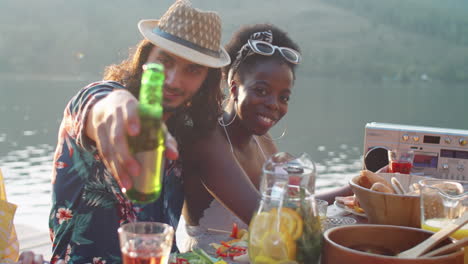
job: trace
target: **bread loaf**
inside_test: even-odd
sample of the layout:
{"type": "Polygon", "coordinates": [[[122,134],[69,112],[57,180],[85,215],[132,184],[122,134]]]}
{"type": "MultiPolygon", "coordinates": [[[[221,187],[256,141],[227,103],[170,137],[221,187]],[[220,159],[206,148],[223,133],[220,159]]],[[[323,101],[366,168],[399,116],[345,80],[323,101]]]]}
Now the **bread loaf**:
{"type": "Polygon", "coordinates": [[[377,182],[373,184],[370,189],[371,190],[379,192],[388,193],[394,194],[395,193],[393,189],[380,182],[377,182]]]}
{"type": "Polygon", "coordinates": [[[393,189],[390,183],[388,182],[382,177],[377,174],[372,172],[368,170],[362,170],[358,179],[357,183],[361,186],[369,189],[373,186],[372,185],[378,182],[383,184],[385,185],[392,190],[394,190],[393,189]]]}

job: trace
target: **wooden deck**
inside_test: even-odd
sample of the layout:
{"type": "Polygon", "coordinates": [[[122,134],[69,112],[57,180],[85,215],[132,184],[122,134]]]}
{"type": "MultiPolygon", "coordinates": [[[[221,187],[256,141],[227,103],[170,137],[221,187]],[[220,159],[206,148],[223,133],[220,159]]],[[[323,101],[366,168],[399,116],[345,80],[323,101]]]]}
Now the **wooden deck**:
{"type": "Polygon", "coordinates": [[[20,252],[27,251],[32,251],[37,254],[42,254],[45,260],[49,261],[51,257],[51,251],[52,245],[49,234],[46,230],[42,231],[30,226],[17,224],[15,226],[19,242],[20,252]]]}

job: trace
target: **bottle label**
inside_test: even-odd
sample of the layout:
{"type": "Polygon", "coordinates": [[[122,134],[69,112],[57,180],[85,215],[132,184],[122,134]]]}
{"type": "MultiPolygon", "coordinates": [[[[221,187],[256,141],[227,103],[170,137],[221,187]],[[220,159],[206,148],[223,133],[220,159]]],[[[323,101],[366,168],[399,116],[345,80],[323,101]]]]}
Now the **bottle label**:
{"type": "Polygon", "coordinates": [[[160,120],[156,120],[152,118],[143,116],[140,115],[140,134],[136,136],[132,137],[128,137],[129,145],[132,152],[135,153],[146,151],[154,150],[160,144],[164,145],[164,139],[165,135],[159,131],[162,129],[160,120]],[[162,137],[159,136],[162,135],[162,137]]]}

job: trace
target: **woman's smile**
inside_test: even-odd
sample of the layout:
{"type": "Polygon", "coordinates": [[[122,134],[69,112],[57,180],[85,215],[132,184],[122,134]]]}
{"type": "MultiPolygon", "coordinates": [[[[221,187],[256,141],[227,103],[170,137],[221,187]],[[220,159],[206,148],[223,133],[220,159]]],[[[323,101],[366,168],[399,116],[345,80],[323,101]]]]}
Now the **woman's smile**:
{"type": "Polygon", "coordinates": [[[269,128],[273,126],[277,121],[276,119],[273,119],[264,115],[258,114],[257,113],[257,118],[260,124],[261,125],[269,128]]]}

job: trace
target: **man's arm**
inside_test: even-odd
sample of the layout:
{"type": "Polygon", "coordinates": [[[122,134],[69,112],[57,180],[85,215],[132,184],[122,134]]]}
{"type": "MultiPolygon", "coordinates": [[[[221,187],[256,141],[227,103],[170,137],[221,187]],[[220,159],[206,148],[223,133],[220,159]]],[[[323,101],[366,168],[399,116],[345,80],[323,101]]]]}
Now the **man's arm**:
{"type": "Polygon", "coordinates": [[[84,149],[91,152],[97,150],[106,166],[122,187],[131,187],[131,182],[128,175],[139,175],[139,166],[137,162],[129,153],[126,137],[127,133],[130,135],[137,135],[139,132],[139,119],[137,113],[137,107],[138,103],[135,97],[117,82],[106,81],[93,83],[82,89],[70,102],[65,111],[65,115],[68,115],[71,120],[65,127],[68,134],[75,138],[78,145],[84,149]]]}
{"type": "Polygon", "coordinates": [[[113,91],[90,107],[89,112],[86,118],[85,131],[87,137],[94,141],[97,149],[106,167],[110,170],[121,186],[130,189],[132,182],[130,176],[139,176],[140,170],[140,166],[130,153],[127,140],[127,135],[134,136],[139,134],[140,124],[138,114],[138,101],[128,90],[119,89],[113,91]]]}
{"type": "MultiPolygon", "coordinates": [[[[131,93],[124,89],[115,89],[89,107],[89,110],[86,117],[85,130],[86,136],[93,141],[105,165],[112,173],[121,186],[130,190],[132,183],[130,177],[134,177],[140,174],[140,166],[136,159],[131,155],[128,145],[127,136],[135,136],[139,134],[140,130],[140,121],[138,113],[138,101],[131,93]]],[[[177,144],[174,138],[168,132],[166,135],[166,158],[173,160],[178,159],[177,144]]]]}

